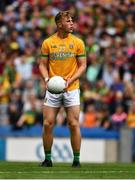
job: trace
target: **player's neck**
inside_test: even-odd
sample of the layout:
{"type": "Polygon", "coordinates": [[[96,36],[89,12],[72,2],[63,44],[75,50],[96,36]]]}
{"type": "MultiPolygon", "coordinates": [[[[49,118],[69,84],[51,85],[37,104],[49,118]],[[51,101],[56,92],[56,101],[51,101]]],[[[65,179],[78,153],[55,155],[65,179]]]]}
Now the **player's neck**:
{"type": "Polygon", "coordinates": [[[61,32],[63,31],[59,31],[58,30],[57,35],[60,39],[64,39],[68,37],[69,33],[61,32]]]}

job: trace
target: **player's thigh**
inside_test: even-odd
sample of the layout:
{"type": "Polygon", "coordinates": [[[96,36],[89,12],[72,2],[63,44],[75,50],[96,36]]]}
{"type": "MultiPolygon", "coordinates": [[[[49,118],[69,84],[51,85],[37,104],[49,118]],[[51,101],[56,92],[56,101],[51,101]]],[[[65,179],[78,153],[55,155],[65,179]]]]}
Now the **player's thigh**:
{"type": "Polygon", "coordinates": [[[70,107],[80,105],[80,90],[79,89],[75,89],[75,90],[64,92],[63,97],[63,103],[64,107],[70,107]]]}
{"type": "Polygon", "coordinates": [[[57,108],[61,106],[62,104],[62,93],[58,94],[53,94],[48,91],[46,91],[45,100],[44,101],[44,105],[47,106],[57,108]]]}
{"type": "Polygon", "coordinates": [[[65,108],[67,116],[67,123],[70,125],[77,125],[79,122],[80,106],[81,105],[75,105],[77,106],[65,107],[65,108]]]}
{"type": "Polygon", "coordinates": [[[44,105],[43,110],[43,116],[44,120],[43,124],[45,125],[50,124],[50,125],[54,125],[57,114],[58,114],[59,108],[55,107],[52,107],[44,105]]]}

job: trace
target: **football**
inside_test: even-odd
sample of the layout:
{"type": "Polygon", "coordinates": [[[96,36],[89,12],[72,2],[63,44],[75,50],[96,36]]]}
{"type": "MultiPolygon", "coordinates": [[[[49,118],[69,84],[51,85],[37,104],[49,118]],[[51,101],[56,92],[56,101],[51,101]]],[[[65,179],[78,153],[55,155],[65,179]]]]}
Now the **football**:
{"type": "Polygon", "coordinates": [[[60,76],[53,76],[53,77],[49,79],[48,84],[48,91],[52,93],[57,94],[63,92],[63,91],[66,86],[66,81],[60,76]]]}

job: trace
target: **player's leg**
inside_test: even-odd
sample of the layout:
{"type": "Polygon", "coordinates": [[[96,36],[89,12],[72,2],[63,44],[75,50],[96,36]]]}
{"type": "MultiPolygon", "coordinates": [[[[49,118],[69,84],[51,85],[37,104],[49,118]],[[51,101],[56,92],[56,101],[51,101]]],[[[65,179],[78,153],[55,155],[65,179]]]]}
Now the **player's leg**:
{"type": "Polygon", "coordinates": [[[44,101],[43,114],[44,118],[43,127],[43,142],[45,154],[45,160],[42,164],[42,166],[52,166],[51,155],[51,149],[53,142],[53,133],[52,133],[55,122],[56,117],[59,110],[59,108],[61,105],[62,95],[60,94],[53,94],[47,91],[46,90],[45,103],[44,101]]]}
{"type": "Polygon", "coordinates": [[[74,158],[72,166],[76,167],[80,167],[80,153],[81,141],[81,137],[79,121],[80,107],[80,91],[79,89],[75,89],[77,90],[69,91],[64,93],[64,105],[67,115],[67,119],[69,126],[71,134],[71,145],[73,150],[74,158]]]}
{"type": "Polygon", "coordinates": [[[56,117],[59,110],[59,108],[54,107],[44,106],[43,111],[44,120],[43,125],[43,143],[45,155],[45,159],[42,163],[42,167],[43,166],[51,167],[52,166],[51,155],[51,149],[53,142],[53,133],[52,133],[55,122],[56,117]]]}
{"type": "Polygon", "coordinates": [[[71,137],[71,144],[73,151],[73,153],[74,157],[72,166],[76,167],[80,167],[80,156],[81,140],[81,135],[80,131],[79,120],[80,107],[78,104],[77,106],[67,107],[66,106],[67,118],[68,124],[70,129],[71,137]]]}

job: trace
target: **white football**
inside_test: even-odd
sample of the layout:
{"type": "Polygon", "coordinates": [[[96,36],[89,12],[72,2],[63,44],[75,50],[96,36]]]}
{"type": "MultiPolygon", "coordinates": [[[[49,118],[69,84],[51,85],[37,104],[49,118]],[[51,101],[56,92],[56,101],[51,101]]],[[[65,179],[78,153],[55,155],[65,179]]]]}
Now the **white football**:
{"type": "Polygon", "coordinates": [[[63,92],[63,91],[66,86],[66,81],[60,76],[53,76],[53,77],[49,79],[48,84],[48,91],[52,93],[56,93],[57,94],[63,92]]]}

